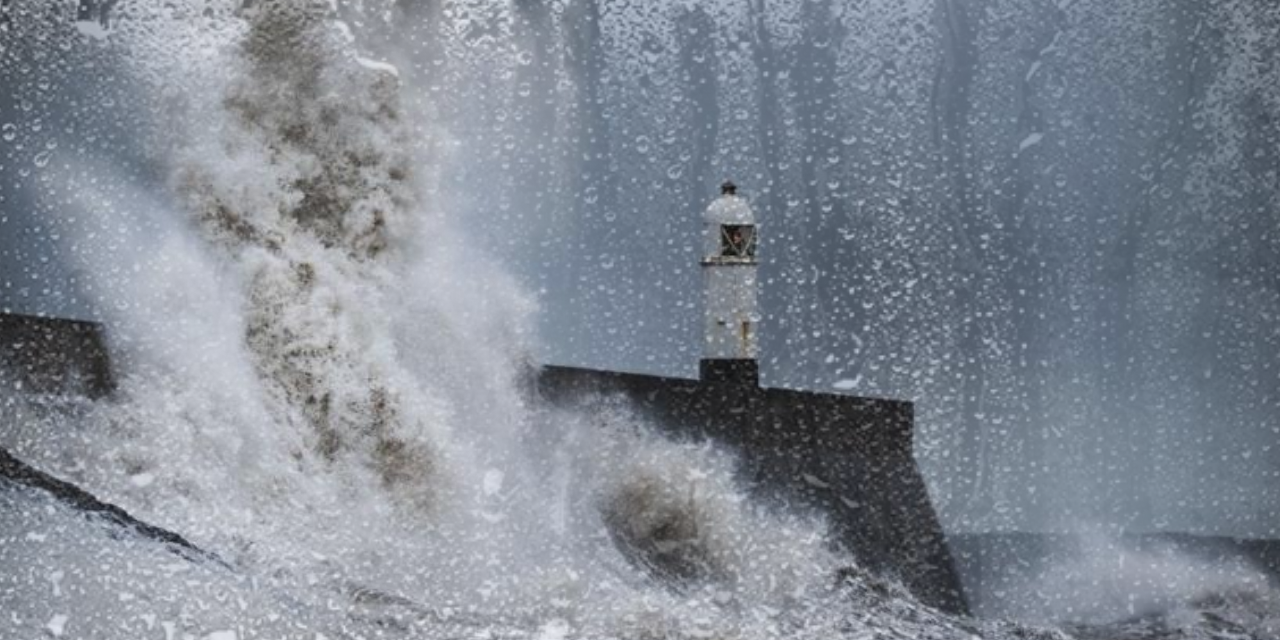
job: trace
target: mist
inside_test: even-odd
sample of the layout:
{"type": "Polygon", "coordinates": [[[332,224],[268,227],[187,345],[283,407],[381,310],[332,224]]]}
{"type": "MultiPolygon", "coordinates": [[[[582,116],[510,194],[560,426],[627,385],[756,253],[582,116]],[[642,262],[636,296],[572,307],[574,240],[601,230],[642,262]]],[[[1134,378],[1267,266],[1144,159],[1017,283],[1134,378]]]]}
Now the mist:
{"type": "MultiPolygon", "coordinates": [[[[765,384],[909,399],[917,403],[916,453],[945,526],[952,531],[1073,531],[1084,521],[1129,529],[1272,537],[1280,523],[1280,389],[1277,274],[1280,146],[1280,8],[1259,0],[1029,3],[969,0],[926,2],[650,2],[627,5],[577,0],[562,2],[406,2],[340,6],[358,47],[400,69],[418,151],[427,197],[453,226],[487,250],[480,262],[513,272],[536,304],[538,361],[693,377],[698,348],[697,219],[719,181],[732,177],[752,200],[762,225],[762,373],[765,384]]],[[[1,189],[0,307],[19,312],[106,318],[115,297],[86,278],[53,220],[64,219],[73,185],[53,183],[37,166],[80,167],[105,190],[159,181],[153,160],[141,151],[170,104],[143,101],[125,82],[116,41],[65,35],[50,48],[17,40],[0,32],[6,92],[0,99],[1,189]]],[[[197,12],[176,21],[197,30],[205,23],[197,12]]],[[[161,244],[162,232],[143,226],[136,232],[161,244]]],[[[129,5],[115,11],[127,34],[129,5]]]]}
{"type": "Polygon", "coordinates": [[[439,192],[539,295],[542,357],[551,362],[693,377],[699,336],[696,269],[697,215],[724,178],[735,179],[753,201],[762,223],[762,373],[765,384],[911,399],[917,403],[916,451],[946,525],[956,531],[1073,531],[1088,523],[1139,531],[1175,531],[1273,537],[1276,528],[1280,373],[1276,368],[1277,164],[1280,105],[1275,64],[1280,9],[1261,2],[1014,3],[958,1],[901,3],[801,2],[518,3],[512,6],[404,4],[395,23],[428,24],[427,31],[384,29],[387,51],[413,51],[415,80],[433,89],[429,104],[451,131],[439,192]]]}

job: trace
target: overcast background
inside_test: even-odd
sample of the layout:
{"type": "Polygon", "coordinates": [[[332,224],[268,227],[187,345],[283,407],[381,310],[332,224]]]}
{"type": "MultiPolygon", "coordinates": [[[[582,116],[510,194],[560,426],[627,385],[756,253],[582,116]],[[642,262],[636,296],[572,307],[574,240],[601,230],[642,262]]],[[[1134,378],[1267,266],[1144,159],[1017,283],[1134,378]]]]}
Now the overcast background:
{"type": "MultiPolygon", "coordinates": [[[[762,367],[765,384],[912,399],[917,403],[916,451],[945,524],[952,530],[1070,530],[1092,525],[1273,537],[1280,534],[1280,6],[1272,0],[721,0],[388,2],[342,7],[362,48],[399,66],[436,183],[429,187],[435,207],[465,220],[478,244],[518,275],[540,300],[541,357],[545,362],[694,377],[700,348],[699,216],[721,180],[732,177],[753,202],[762,225],[762,367]]],[[[128,50],[79,35],[70,24],[71,2],[10,0],[0,44],[0,305],[10,311],[92,318],[111,292],[86,290],[63,257],[69,248],[48,215],[96,173],[164,200],[164,171],[145,151],[156,132],[149,114],[182,96],[139,96],[128,86],[128,50]]],[[[174,3],[176,20],[201,20],[193,0],[174,3]]],[[[121,1],[113,14],[127,24],[130,0],[121,1]]]]}

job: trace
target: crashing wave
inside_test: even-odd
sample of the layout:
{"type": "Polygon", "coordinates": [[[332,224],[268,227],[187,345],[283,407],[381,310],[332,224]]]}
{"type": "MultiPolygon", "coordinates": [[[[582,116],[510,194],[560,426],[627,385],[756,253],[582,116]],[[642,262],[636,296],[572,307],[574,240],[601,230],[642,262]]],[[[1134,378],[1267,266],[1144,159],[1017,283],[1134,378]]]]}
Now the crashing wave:
{"type": "Polygon", "coordinates": [[[0,578],[0,601],[14,630],[61,635],[84,629],[103,637],[280,637],[675,638],[1057,637],[1057,633],[957,619],[922,606],[894,581],[871,575],[825,544],[822,523],[750,503],[733,479],[733,460],[710,446],[663,441],[619,406],[588,416],[531,407],[518,386],[527,358],[528,297],[490,265],[422,197],[421,156],[396,72],[360,58],[332,3],[319,0],[258,0],[242,11],[232,3],[137,1],[125,8],[147,19],[113,26],[112,44],[124,49],[139,83],[162,104],[185,104],[149,134],[166,144],[151,150],[169,176],[168,193],[122,194],[77,184],[86,271],[116,296],[106,313],[125,374],[118,398],[74,411],[37,414],[5,401],[13,425],[0,443],[224,557],[231,569],[180,561],[120,532],[99,527],[38,493],[0,483],[0,578]],[[210,36],[178,23],[195,15],[210,23],[210,36]]]}

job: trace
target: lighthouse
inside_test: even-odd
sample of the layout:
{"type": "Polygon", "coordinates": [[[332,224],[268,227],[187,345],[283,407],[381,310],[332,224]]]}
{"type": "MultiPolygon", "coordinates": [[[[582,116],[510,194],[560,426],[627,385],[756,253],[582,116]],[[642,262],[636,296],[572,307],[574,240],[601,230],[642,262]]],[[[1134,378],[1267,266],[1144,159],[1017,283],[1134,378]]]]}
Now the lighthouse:
{"type": "Polygon", "coordinates": [[[754,386],[758,384],[757,341],[758,328],[757,295],[757,227],[754,213],[744,198],[738,196],[735,183],[725,182],[721,187],[721,195],[708,206],[703,216],[704,230],[704,248],[701,263],[704,285],[705,327],[703,356],[700,365],[700,376],[704,381],[737,382],[754,386]]]}

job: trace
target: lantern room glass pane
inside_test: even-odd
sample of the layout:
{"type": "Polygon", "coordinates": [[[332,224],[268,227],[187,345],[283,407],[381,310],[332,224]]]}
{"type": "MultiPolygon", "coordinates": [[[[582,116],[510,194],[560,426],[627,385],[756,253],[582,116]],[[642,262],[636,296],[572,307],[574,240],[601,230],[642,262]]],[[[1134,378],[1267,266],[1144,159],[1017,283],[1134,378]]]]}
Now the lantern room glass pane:
{"type": "Polygon", "coordinates": [[[736,225],[726,224],[720,226],[721,250],[720,257],[745,258],[754,258],[756,253],[756,237],[754,225],[736,225]]]}

